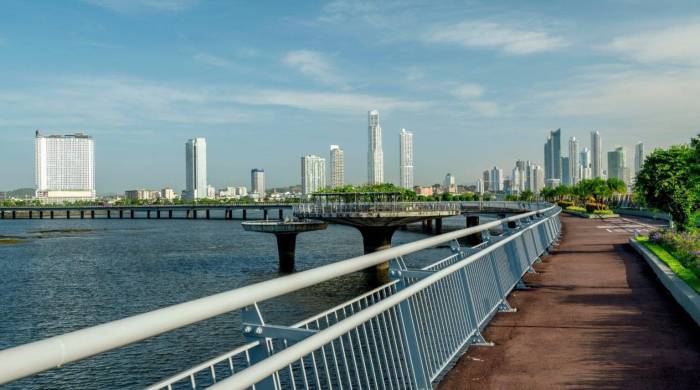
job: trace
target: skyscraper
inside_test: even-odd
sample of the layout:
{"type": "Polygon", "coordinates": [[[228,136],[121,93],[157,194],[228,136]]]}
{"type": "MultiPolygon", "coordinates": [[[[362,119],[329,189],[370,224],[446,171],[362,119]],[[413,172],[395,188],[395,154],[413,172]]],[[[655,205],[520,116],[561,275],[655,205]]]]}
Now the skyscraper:
{"type": "Polygon", "coordinates": [[[548,179],[561,179],[562,175],[561,150],[561,129],[557,129],[556,131],[551,131],[544,148],[545,168],[545,174],[548,179]]]}
{"type": "Polygon", "coordinates": [[[444,179],[443,184],[443,188],[445,192],[454,193],[458,192],[457,191],[456,182],[456,178],[451,173],[447,173],[447,174],[444,179]]]}
{"type": "Polygon", "coordinates": [[[492,190],[491,185],[491,174],[489,169],[483,171],[482,175],[483,181],[483,191],[490,191],[492,190]]]}
{"type": "Polygon", "coordinates": [[[624,149],[622,146],[618,146],[613,151],[609,151],[607,155],[608,159],[608,167],[607,174],[608,178],[617,178],[626,182],[625,171],[627,167],[626,164],[626,154],[624,149]]]}
{"type": "Polygon", "coordinates": [[[330,145],[330,184],[331,188],[335,188],[344,186],[344,153],[342,149],[337,145],[330,145]]]}
{"type": "Polygon", "coordinates": [[[414,167],[413,162],[413,134],[405,129],[401,129],[400,134],[400,187],[407,189],[413,189],[414,184],[413,175],[413,171],[414,167]]]}
{"type": "Polygon", "coordinates": [[[644,145],[641,141],[636,144],[635,149],[635,175],[637,175],[641,170],[644,162],[645,156],[644,145]]]}
{"type": "Polygon", "coordinates": [[[95,179],[94,141],[90,136],[80,133],[69,135],[56,135],[44,136],[37,130],[35,134],[35,161],[36,197],[41,201],[47,203],[61,203],[65,201],[94,200],[96,195],[95,179]]]}
{"type": "Polygon", "coordinates": [[[581,179],[592,179],[591,154],[590,150],[586,147],[584,147],[580,154],[581,175],[580,176],[581,179]]]}
{"type": "Polygon", "coordinates": [[[569,157],[561,157],[561,162],[563,175],[561,179],[561,184],[564,185],[569,186],[573,184],[572,181],[570,165],[570,161],[569,157]]]}
{"type": "Polygon", "coordinates": [[[503,170],[495,166],[490,170],[490,183],[491,191],[496,192],[504,190],[504,181],[503,170]]]}
{"type": "Polygon", "coordinates": [[[535,194],[539,194],[544,187],[544,172],[542,168],[538,165],[530,164],[527,169],[528,169],[528,178],[526,188],[531,191],[535,194]]]}
{"type": "Polygon", "coordinates": [[[382,139],[382,134],[381,127],[379,123],[379,110],[371,110],[368,114],[368,184],[380,184],[384,182],[382,139]]]}
{"type": "Polygon", "coordinates": [[[603,165],[602,160],[602,147],[600,133],[597,131],[591,131],[591,142],[592,162],[591,160],[592,176],[593,178],[597,178],[602,177],[602,169],[603,165]]]}
{"type": "Polygon", "coordinates": [[[326,163],[325,159],[315,155],[307,155],[302,157],[301,158],[301,175],[302,193],[305,195],[309,195],[326,187],[325,181],[326,175],[325,169],[326,163]]]}
{"type": "Polygon", "coordinates": [[[207,197],[207,151],[205,138],[195,138],[187,141],[186,146],[186,188],[184,194],[185,200],[193,200],[207,197]]]}
{"type": "Polygon", "coordinates": [[[569,141],[569,174],[571,185],[577,184],[580,180],[580,166],[579,157],[580,159],[579,142],[575,137],[571,137],[569,141]]]}
{"type": "Polygon", "coordinates": [[[256,194],[260,197],[264,198],[266,189],[265,188],[265,173],[264,169],[255,168],[251,170],[251,193],[256,194]]]}

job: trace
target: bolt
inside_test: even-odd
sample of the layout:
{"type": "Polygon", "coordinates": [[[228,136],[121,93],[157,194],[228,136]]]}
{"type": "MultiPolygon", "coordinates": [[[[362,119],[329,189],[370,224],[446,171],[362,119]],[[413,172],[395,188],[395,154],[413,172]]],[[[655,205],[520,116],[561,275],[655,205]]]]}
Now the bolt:
{"type": "Polygon", "coordinates": [[[257,327],[255,331],[256,334],[261,335],[263,333],[263,329],[261,327],[257,327]]]}
{"type": "Polygon", "coordinates": [[[245,326],[243,330],[245,334],[246,333],[250,333],[252,331],[252,327],[250,326],[245,326]]]}

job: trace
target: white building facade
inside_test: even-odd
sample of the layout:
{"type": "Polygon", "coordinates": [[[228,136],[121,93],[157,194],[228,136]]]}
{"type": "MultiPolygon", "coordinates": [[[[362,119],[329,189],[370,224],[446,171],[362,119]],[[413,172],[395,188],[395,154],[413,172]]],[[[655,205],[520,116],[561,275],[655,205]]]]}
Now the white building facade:
{"type": "Polygon", "coordinates": [[[251,194],[257,194],[256,198],[264,198],[265,192],[265,173],[264,169],[255,168],[251,170],[251,194]]]}
{"type": "Polygon", "coordinates": [[[205,138],[195,138],[187,141],[186,146],[186,183],[185,190],[183,194],[185,200],[194,200],[208,197],[207,168],[207,150],[205,138]]]}
{"type": "Polygon", "coordinates": [[[326,165],[326,159],[313,155],[307,155],[302,157],[301,158],[301,174],[302,194],[307,196],[327,187],[325,181],[326,175],[325,169],[326,165]]]}
{"type": "Polygon", "coordinates": [[[45,203],[62,203],[66,201],[77,201],[92,200],[96,199],[95,177],[94,140],[90,136],[80,133],[69,135],[57,135],[43,136],[37,130],[35,140],[35,162],[36,198],[45,203]]]}
{"type": "Polygon", "coordinates": [[[337,145],[330,145],[330,187],[335,188],[344,186],[344,153],[342,149],[337,145]]]}
{"type": "Polygon", "coordinates": [[[402,128],[399,134],[400,142],[400,187],[407,189],[412,189],[414,186],[414,171],[413,148],[413,133],[402,128]]]}
{"type": "Polygon", "coordinates": [[[580,181],[581,171],[580,162],[580,158],[579,141],[575,137],[571,137],[569,141],[569,175],[570,185],[576,185],[580,181]]]}
{"type": "Polygon", "coordinates": [[[452,193],[456,193],[457,191],[456,180],[455,176],[450,173],[447,173],[444,179],[443,184],[443,188],[445,192],[452,193]]]}
{"type": "Polygon", "coordinates": [[[635,177],[641,170],[644,162],[645,156],[644,144],[641,141],[636,144],[635,149],[635,177]]]}
{"type": "Polygon", "coordinates": [[[602,155],[602,144],[600,134],[598,131],[592,131],[591,134],[591,160],[592,178],[598,178],[602,177],[603,164],[602,155]]]}
{"type": "Polygon", "coordinates": [[[371,110],[368,114],[368,184],[380,184],[384,182],[383,156],[382,141],[382,130],[379,121],[379,110],[371,110]]]}
{"type": "Polygon", "coordinates": [[[504,191],[504,179],[503,170],[499,168],[494,166],[490,171],[490,191],[494,192],[504,191]]]}

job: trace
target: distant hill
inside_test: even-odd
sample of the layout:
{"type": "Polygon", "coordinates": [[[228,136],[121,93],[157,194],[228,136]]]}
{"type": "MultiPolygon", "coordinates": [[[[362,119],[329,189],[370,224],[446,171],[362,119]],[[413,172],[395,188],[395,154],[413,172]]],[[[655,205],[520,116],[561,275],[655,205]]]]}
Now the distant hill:
{"type": "Polygon", "coordinates": [[[33,188],[19,188],[21,189],[17,189],[9,191],[0,191],[1,192],[5,192],[7,198],[16,198],[20,199],[33,198],[35,194],[35,189],[33,188]]]}

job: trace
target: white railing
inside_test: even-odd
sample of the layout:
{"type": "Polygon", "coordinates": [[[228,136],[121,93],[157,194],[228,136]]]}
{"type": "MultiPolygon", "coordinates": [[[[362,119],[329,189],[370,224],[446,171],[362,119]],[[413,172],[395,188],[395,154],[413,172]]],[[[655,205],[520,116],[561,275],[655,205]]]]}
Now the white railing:
{"type": "Polygon", "coordinates": [[[470,345],[481,342],[480,331],[497,311],[507,309],[506,297],[530,266],[555,240],[559,232],[558,208],[551,206],[544,209],[425,239],[287,276],[36,342],[0,351],[0,384],[5,383],[117,348],[234,310],[243,309],[243,330],[250,343],[153,386],[153,388],[172,388],[184,382],[192,389],[213,385],[228,388],[292,388],[428,388],[444,373],[445,367],[470,345]],[[256,303],[380,264],[392,260],[392,282],[332,309],[290,327],[265,325],[256,303]],[[403,263],[403,256],[450,242],[454,253],[421,270],[408,270],[403,263]],[[520,223],[519,227],[491,240],[480,250],[460,247],[457,240],[510,222],[520,223]]]}

